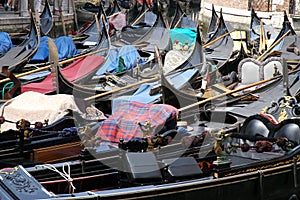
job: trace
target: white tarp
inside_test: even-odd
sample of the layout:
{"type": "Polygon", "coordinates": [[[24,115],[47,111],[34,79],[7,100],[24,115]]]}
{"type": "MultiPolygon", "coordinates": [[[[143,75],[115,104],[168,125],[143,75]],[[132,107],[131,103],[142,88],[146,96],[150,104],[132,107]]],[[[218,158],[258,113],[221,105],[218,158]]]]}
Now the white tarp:
{"type": "MultiPolygon", "coordinates": [[[[80,112],[80,111],[75,103],[73,95],[60,94],[54,95],[46,95],[36,92],[29,91],[31,92],[26,92],[6,102],[0,109],[0,116],[4,116],[5,119],[15,122],[24,119],[28,121],[33,124],[36,122],[44,122],[44,120],[49,120],[49,124],[61,118],[68,113],[68,109],[75,111],[80,112]]],[[[13,123],[4,122],[6,123],[2,124],[0,130],[2,132],[9,129],[16,129],[16,125],[13,123]]]]}

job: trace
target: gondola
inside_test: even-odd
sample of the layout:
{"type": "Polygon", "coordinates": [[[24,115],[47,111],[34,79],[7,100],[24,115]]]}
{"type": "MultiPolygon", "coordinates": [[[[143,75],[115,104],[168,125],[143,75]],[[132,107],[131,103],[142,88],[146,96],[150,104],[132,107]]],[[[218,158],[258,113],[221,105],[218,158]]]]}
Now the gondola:
{"type": "Polygon", "coordinates": [[[77,159],[78,155],[83,148],[80,141],[80,138],[77,134],[76,128],[74,128],[76,119],[71,116],[66,116],[47,126],[44,125],[43,129],[37,128],[30,128],[30,135],[26,132],[10,130],[1,133],[0,166],[4,167],[9,166],[13,167],[17,164],[21,164],[25,166],[33,166],[40,163],[54,162],[66,160],[77,159]]]}
{"type": "Polygon", "coordinates": [[[106,14],[109,16],[111,16],[117,14],[115,13],[120,13],[122,10],[120,6],[119,5],[118,1],[116,0],[113,1],[113,6],[109,13],[106,14]]]}
{"type": "Polygon", "coordinates": [[[84,6],[76,9],[76,13],[78,17],[78,22],[83,24],[89,22],[93,21],[95,18],[95,16],[98,12],[99,8],[93,4],[89,2],[86,2],[84,6]]]}
{"type": "Polygon", "coordinates": [[[211,39],[209,38],[213,35],[217,28],[219,22],[219,18],[216,12],[213,3],[212,6],[212,14],[209,25],[207,31],[206,40],[211,39]]]}
{"type": "MultiPolygon", "coordinates": [[[[105,75],[101,78],[94,79],[95,73],[107,62],[109,65],[111,61],[106,58],[105,60],[101,57],[103,63],[95,63],[95,59],[87,59],[86,63],[83,59],[83,63],[85,63],[91,67],[89,62],[93,62],[94,69],[87,72],[87,70],[81,71],[85,68],[81,68],[82,62],[72,64],[66,68],[62,69],[57,66],[52,74],[51,74],[44,80],[40,83],[32,83],[25,85],[21,87],[22,92],[29,91],[38,91],[44,93],[57,93],[72,94],[77,98],[82,99],[86,97],[94,96],[95,94],[100,93],[107,92],[110,83],[111,88],[114,88],[113,85],[116,84],[116,80],[118,83],[118,78],[113,75],[105,75]],[[84,75],[77,79],[76,77],[83,72],[84,75]],[[52,83],[54,79],[56,86],[56,90],[52,83]],[[100,88],[102,84],[103,88],[100,88]],[[81,67],[78,69],[76,68],[81,67]],[[76,76],[73,75],[76,74],[76,76]]],[[[104,44],[109,45],[109,37],[104,28],[102,40],[104,44]]],[[[104,50],[109,51],[109,46],[104,46],[100,45],[104,50]]],[[[136,78],[133,77],[129,79],[134,83],[138,81],[136,78]]],[[[119,86],[124,86],[124,82],[120,81],[121,85],[119,86]]],[[[125,73],[119,73],[123,76],[125,73]]]]}
{"type": "Polygon", "coordinates": [[[139,12],[140,12],[138,8],[138,2],[136,1],[132,3],[134,3],[134,4],[127,12],[127,18],[126,16],[127,20],[127,24],[131,24],[136,18],[136,16],[139,16],[139,12]]]}
{"type": "MultiPolygon", "coordinates": [[[[111,103],[112,101],[112,95],[115,99],[118,96],[126,95],[130,95],[134,93],[143,82],[148,82],[158,80],[150,77],[145,78],[140,83],[138,78],[134,76],[138,76],[141,74],[133,75],[137,69],[132,69],[127,71],[114,74],[105,74],[101,76],[97,76],[95,80],[95,73],[91,73],[85,78],[72,82],[63,74],[61,69],[57,67],[56,70],[55,79],[57,84],[57,88],[56,92],[66,94],[72,94],[84,107],[90,104],[94,104],[100,110],[109,115],[112,111],[111,103]],[[91,97],[95,97],[89,100],[86,100],[91,97]],[[126,87],[128,89],[122,89],[122,87],[126,87]],[[96,97],[98,95],[102,95],[102,97],[96,97]]],[[[107,61],[109,64],[110,62],[108,59],[107,61]]],[[[101,65],[104,66],[105,62],[101,65]]]]}
{"type": "Polygon", "coordinates": [[[142,21],[143,21],[144,15],[146,15],[146,12],[150,9],[146,1],[147,0],[143,1],[141,9],[138,12],[137,8],[138,9],[137,7],[137,3],[136,2],[136,6],[133,7],[133,13],[131,13],[132,17],[131,15],[128,22],[128,25],[135,25],[142,21]],[[136,15],[133,15],[134,14],[136,15]]]}
{"type": "MultiPolygon", "coordinates": [[[[144,14],[145,16],[148,12],[151,16],[150,25],[144,22],[136,27],[134,26],[130,26],[124,27],[118,37],[112,39],[112,44],[116,46],[133,45],[137,47],[138,49],[149,52],[154,52],[154,46],[158,47],[160,51],[168,51],[170,41],[169,30],[163,18],[162,14],[159,9],[156,15],[150,10],[144,14]],[[152,21],[155,20],[152,25],[152,21]]],[[[137,20],[139,21],[143,19],[137,20]]]]}
{"type": "MultiPolygon", "coordinates": [[[[82,37],[85,38],[83,41],[77,41],[77,35],[73,38],[68,36],[62,36],[54,40],[59,50],[59,62],[63,62],[65,67],[69,63],[89,55],[105,55],[108,50],[99,50],[102,48],[106,48],[102,41],[101,44],[101,31],[105,25],[107,29],[107,23],[108,25],[107,19],[105,15],[103,15],[103,20],[100,14],[98,21],[99,25],[96,28],[96,19],[91,27],[87,30],[88,34],[82,33],[82,37]],[[104,23],[101,21],[104,20],[104,23]]],[[[42,68],[50,65],[48,58],[48,54],[49,50],[48,45],[48,41],[49,37],[45,36],[40,39],[40,46],[35,54],[29,62],[21,71],[29,71],[33,70],[37,68],[42,68]]],[[[40,79],[45,78],[44,76],[40,79]]]]}
{"type": "Polygon", "coordinates": [[[110,29],[112,30],[109,30],[111,35],[115,34],[115,31],[119,31],[120,30],[127,25],[126,19],[127,15],[127,14],[122,12],[122,9],[121,9],[117,0],[114,0],[113,3],[113,7],[111,11],[107,16],[108,16],[108,20],[110,24],[110,29]]]}
{"type": "Polygon", "coordinates": [[[29,61],[30,58],[34,55],[38,48],[40,39],[40,35],[38,30],[37,27],[36,22],[33,17],[33,13],[31,13],[31,29],[26,39],[19,45],[10,49],[4,56],[0,58],[0,66],[9,66],[9,71],[16,72],[29,61]]]}
{"type": "Polygon", "coordinates": [[[180,28],[178,27],[185,28],[196,28],[196,23],[192,21],[190,17],[187,16],[185,12],[183,12],[183,11],[178,1],[177,1],[176,5],[176,9],[175,14],[170,24],[170,29],[175,28],[180,28]]]}
{"type": "Polygon", "coordinates": [[[51,12],[50,6],[48,0],[46,0],[44,5],[45,5],[43,10],[40,16],[41,30],[42,34],[47,35],[51,30],[53,26],[53,16],[51,12]]]}
{"type": "Polygon", "coordinates": [[[83,7],[78,8],[77,7],[76,12],[78,16],[79,23],[81,23],[85,25],[86,23],[93,22],[95,19],[95,14],[96,16],[99,12],[99,7],[101,3],[104,11],[108,17],[111,11],[111,5],[107,5],[105,4],[109,2],[107,1],[106,0],[104,5],[103,6],[102,2],[99,2],[99,6],[92,4],[91,2],[86,2],[83,7]]]}
{"type": "Polygon", "coordinates": [[[76,157],[82,148],[80,144],[80,139],[75,128],[76,120],[72,115],[76,112],[80,112],[76,105],[73,97],[65,95],[51,96],[43,95],[39,93],[29,92],[7,102],[1,107],[1,129],[0,166],[10,165],[13,166],[17,163],[31,166],[37,163],[56,161],[62,159],[67,159],[72,157],[76,157]],[[37,99],[44,102],[38,106],[33,102],[37,99]],[[60,149],[60,151],[55,152],[55,149],[60,149]],[[30,114],[28,114],[28,110],[30,110],[30,114]]]}
{"type": "Polygon", "coordinates": [[[266,51],[263,55],[260,56],[260,60],[266,59],[267,58],[275,54],[280,51],[286,52],[285,55],[287,55],[287,47],[293,44],[291,43],[289,39],[293,38],[294,38],[295,41],[297,37],[297,35],[290,22],[286,13],[285,11],[284,14],[284,18],[283,22],[282,27],[279,33],[276,37],[274,41],[266,51]],[[287,39],[284,39],[288,36],[291,36],[287,39]],[[282,44],[285,43],[284,45],[282,44]]]}
{"type": "MultiPolygon", "coordinates": [[[[110,49],[110,41],[105,24],[104,15],[101,20],[103,28],[101,38],[96,48],[97,51],[99,51],[96,55],[90,56],[85,57],[71,64],[63,69],[64,73],[67,74],[71,81],[82,81],[88,79],[89,74],[94,74],[102,65],[104,63],[110,49]],[[87,70],[87,66],[89,67],[87,70]]],[[[52,83],[55,73],[53,72],[52,74],[48,75],[45,79],[40,82],[35,82],[24,85],[21,88],[21,92],[23,93],[27,91],[38,91],[42,93],[55,93],[55,88],[52,83]]],[[[50,51],[54,51],[53,50],[49,48],[50,51]]],[[[71,94],[66,92],[65,92],[67,94],[71,94]]],[[[55,67],[59,67],[58,65],[55,67]]],[[[49,40],[48,43],[49,45],[49,40]]]]}
{"type": "MultiPolygon", "coordinates": [[[[165,78],[164,74],[161,75],[162,91],[165,97],[165,102],[179,108],[189,107],[189,105],[193,105],[203,107],[210,106],[210,104],[227,105],[240,101],[251,94],[258,94],[276,86],[280,80],[280,78],[274,79],[277,75],[282,75],[288,67],[283,64],[281,58],[273,57],[261,63],[252,58],[246,58],[240,61],[238,67],[238,73],[231,73],[230,76],[226,76],[217,82],[210,85],[206,88],[200,87],[207,79],[209,82],[209,76],[203,76],[200,78],[193,79],[188,86],[180,90],[175,88],[169,80],[165,78]],[[242,92],[234,92],[248,85],[256,86],[251,88],[244,88],[242,92]],[[201,83],[196,84],[199,88],[193,88],[197,82],[197,81],[201,83]],[[250,72],[253,76],[247,76],[250,72]],[[259,82],[265,82],[262,84],[258,85],[259,82]],[[209,99],[213,99],[212,103],[209,99]]],[[[188,113],[189,109],[184,113],[188,113]]]]}
{"type": "MultiPolygon", "coordinates": [[[[223,75],[227,75],[227,73],[224,73],[224,70],[229,71],[233,71],[234,69],[226,69],[223,66],[231,57],[233,53],[233,41],[230,35],[230,34],[234,30],[229,28],[231,27],[227,24],[226,24],[223,18],[222,12],[220,12],[220,17],[217,29],[216,30],[209,40],[206,41],[204,50],[207,60],[213,64],[211,65],[214,65],[218,72],[219,72],[223,75]]],[[[237,67],[233,66],[233,68],[237,67]]]]}
{"type": "MultiPolygon", "coordinates": [[[[223,123],[223,128],[218,128],[216,122],[214,127],[207,127],[206,131],[199,128],[200,121],[194,119],[196,112],[191,114],[195,125],[191,132],[195,132],[198,137],[194,137],[195,144],[191,138],[190,142],[178,141],[151,151],[147,151],[144,144],[136,140],[129,143],[119,142],[119,148],[108,148],[93,155],[99,156],[94,159],[85,159],[86,154],[81,154],[81,160],[65,163],[58,163],[54,165],[40,165],[28,168],[20,166],[2,169],[0,174],[3,179],[0,190],[3,194],[17,198],[68,199],[147,199],[151,198],[170,199],[195,199],[201,197],[211,199],[221,198],[228,200],[233,198],[242,199],[292,199],[300,196],[296,182],[300,175],[297,171],[299,163],[297,158],[300,152],[299,145],[299,131],[293,131],[288,134],[282,130],[292,130],[293,125],[299,127],[299,118],[285,120],[276,125],[272,123],[270,119],[260,120],[264,116],[254,116],[244,119],[246,123],[239,129],[235,124],[240,118],[228,112],[224,113],[228,121],[223,123]],[[264,134],[256,127],[251,124],[260,122],[270,134],[264,134]],[[250,131],[254,128],[260,135],[253,136],[250,131]],[[241,186],[248,189],[241,191],[241,186]],[[138,145],[140,149],[133,149],[138,145]],[[254,145],[250,146],[251,141],[254,145]]],[[[290,110],[287,105],[279,108],[290,110]]],[[[215,114],[220,114],[223,112],[217,110],[215,114]]]]}
{"type": "MultiPolygon", "coordinates": [[[[105,21],[105,25],[108,29],[108,22],[107,17],[105,13],[104,9],[101,3],[99,4],[98,13],[96,19],[94,17],[94,19],[90,25],[85,29],[79,32],[74,38],[74,39],[80,37],[78,38],[82,38],[83,37],[84,39],[76,43],[82,44],[81,45],[83,46],[88,45],[86,46],[96,45],[99,40],[101,32],[101,25],[102,27],[101,17],[102,15],[106,16],[104,17],[105,21]],[[100,29],[100,30],[98,30],[98,26],[100,29]]],[[[96,16],[95,14],[94,16],[96,16]]]]}
{"type": "MultiPolygon", "coordinates": [[[[160,18],[159,19],[159,14],[154,14],[154,12],[148,8],[146,10],[138,15],[137,19],[135,19],[133,23],[129,25],[124,27],[121,31],[111,38],[112,42],[113,45],[118,46],[128,45],[132,44],[136,44],[136,41],[140,41],[143,37],[149,37],[150,34],[155,27],[160,27],[166,24],[161,22],[164,19],[160,18]]],[[[145,42],[141,44],[139,45],[146,45],[149,43],[145,42]]],[[[142,11],[145,6],[146,9],[146,4],[147,3],[143,4],[142,11]]]]}
{"type": "Polygon", "coordinates": [[[156,20],[153,26],[148,30],[146,34],[143,35],[133,42],[132,44],[137,46],[141,45],[142,46],[138,49],[148,52],[154,52],[154,46],[157,46],[160,51],[163,52],[167,52],[169,47],[170,41],[169,29],[166,24],[160,10],[158,10],[156,20]]]}

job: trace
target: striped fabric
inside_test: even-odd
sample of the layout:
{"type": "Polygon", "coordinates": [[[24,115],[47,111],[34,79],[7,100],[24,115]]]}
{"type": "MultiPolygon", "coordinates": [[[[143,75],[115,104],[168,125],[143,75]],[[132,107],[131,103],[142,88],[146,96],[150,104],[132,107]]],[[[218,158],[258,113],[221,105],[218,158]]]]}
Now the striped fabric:
{"type": "Polygon", "coordinates": [[[144,104],[136,102],[123,102],[118,105],[112,116],[105,120],[98,130],[96,136],[104,140],[114,142],[118,142],[122,137],[126,142],[132,138],[139,138],[143,137],[143,132],[142,128],[139,124],[145,124],[146,120],[150,122],[151,126],[149,133],[152,135],[166,131],[166,130],[175,129],[176,125],[176,121],[178,110],[170,105],[158,104],[144,104]]]}

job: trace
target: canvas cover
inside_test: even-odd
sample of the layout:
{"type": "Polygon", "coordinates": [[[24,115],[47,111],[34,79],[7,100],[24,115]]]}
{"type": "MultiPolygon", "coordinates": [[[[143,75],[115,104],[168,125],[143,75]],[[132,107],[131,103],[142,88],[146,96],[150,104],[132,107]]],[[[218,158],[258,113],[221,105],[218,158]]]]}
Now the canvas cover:
{"type": "MultiPolygon", "coordinates": [[[[18,121],[22,119],[28,120],[29,122],[33,124],[36,122],[44,122],[44,120],[49,120],[49,124],[59,119],[68,113],[68,109],[75,111],[80,112],[76,104],[75,105],[74,97],[71,95],[60,94],[56,95],[45,95],[35,92],[27,92],[20,95],[6,102],[0,109],[1,116],[4,116],[6,120],[9,120],[14,122],[18,121]]],[[[3,123],[0,128],[1,132],[10,129],[16,130],[16,125],[13,123],[3,123]]]]}
{"type": "MultiPolygon", "coordinates": [[[[86,57],[78,60],[74,62],[68,66],[62,69],[61,70],[62,74],[71,82],[72,82],[88,74],[92,71],[94,70],[101,65],[104,61],[104,57],[100,56],[88,56],[86,57]]],[[[21,92],[23,93],[29,91],[33,91],[43,93],[43,94],[51,92],[55,89],[53,85],[53,72],[51,72],[51,74],[46,77],[42,82],[32,83],[25,85],[21,87],[21,92]]]]}
{"type": "MultiPolygon", "coordinates": [[[[150,92],[152,88],[158,85],[158,84],[157,80],[156,82],[142,84],[136,92],[130,96],[121,96],[113,99],[112,102],[112,113],[114,113],[119,104],[123,102],[138,102],[146,104],[151,103],[153,103],[161,97],[161,93],[150,95],[150,92]]],[[[181,89],[189,84],[189,80],[199,71],[196,69],[191,69],[183,72],[180,72],[167,77],[168,81],[170,81],[176,89],[181,89]]]]}
{"type": "MultiPolygon", "coordinates": [[[[70,58],[74,56],[79,53],[79,50],[77,50],[75,45],[71,37],[67,36],[62,36],[54,40],[58,50],[59,59],[65,59],[70,58]]],[[[48,41],[49,37],[47,36],[42,36],[40,40],[40,44],[37,51],[33,57],[32,57],[31,61],[44,61],[48,59],[49,51],[48,45],[48,41]]]]}
{"type": "Polygon", "coordinates": [[[120,30],[124,27],[126,26],[126,14],[122,13],[118,13],[118,14],[110,16],[109,20],[108,18],[109,23],[111,23],[116,30],[120,30]]]}
{"type": "Polygon", "coordinates": [[[125,46],[110,51],[109,55],[105,63],[96,73],[96,75],[102,75],[106,73],[107,72],[111,73],[115,73],[123,71],[128,70],[136,66],[137,59],[139,56],[139,54],[135,47],[131,45],[125,45],[125,46]],[[121,66],[120,59],[122,59],[123,65],[124,66],[121,66]]]}
{"type": "Polygon", "coordinates": [[[196,28],[174,28],[170,30],[170,37],[173,45],[174,47],[174,42],[175,40],[179,41],[183,48],[183,45],[187,42],[189,46],[192,46],[194,42],[195,43],[197,35],[197,31],[196,28]]]}
{"type": "Polygon", "coordinates": [[[11,39],[8,33],[4,32],[0,32],[0,57],[10,50],[13,46],[11,39]]]}
{"type": "Polygon", "coordinates": [[[119,104],[114,113],[114,114],[104,121],[99,128],[96,136],[104,140],[113,142],[118,143],[122,137],[126,142],[132,138],[143,138],[143,132],[139,124],[140,123],[144,123],[147,121],[149,121],[151,125],[151,131],[148,132],[152,135],[159,132],[163,132],[168,130],[175,129],[178,110],[170,105],[160,104],[144,104],[136,102],[124,102],[119,104]]]}

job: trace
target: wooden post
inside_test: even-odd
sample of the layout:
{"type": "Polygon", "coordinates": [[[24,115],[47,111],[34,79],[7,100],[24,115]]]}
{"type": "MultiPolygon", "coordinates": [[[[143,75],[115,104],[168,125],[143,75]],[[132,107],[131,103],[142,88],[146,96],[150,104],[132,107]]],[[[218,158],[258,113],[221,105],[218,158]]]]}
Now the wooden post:
{"type": "Polygon", "coordinates": [[[64,18],[63,12],[61,11],[60,10],[60,14],[62,25],[64,36],[66,36],[67,35],[66,30],[64,18]]]}
{"type": "Polygon", "coordinates": [[[77,17],[76,8],[74,0],[70,0],[72,1],[72,6],[74,19],[75,27],[74,25],[74,30],[76,30],[77,31],[79,27],[78,26],[78,22],[77,17]]]}

